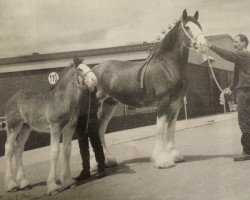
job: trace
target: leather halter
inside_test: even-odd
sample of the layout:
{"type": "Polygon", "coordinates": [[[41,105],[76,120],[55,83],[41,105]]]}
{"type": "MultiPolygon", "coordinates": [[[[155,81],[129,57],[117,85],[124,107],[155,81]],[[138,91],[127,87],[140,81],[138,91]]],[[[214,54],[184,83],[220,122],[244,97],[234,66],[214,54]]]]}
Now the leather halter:
{"type": "Polygon", "coordinates": [[[77,76],[77,80],[78,86],[79,87],[81,88],[83,85],[84,84],[80,83],[79,78],[79,76],[83,78],[84,81],[85,77],[89,74],[87,73],[93,72],[90,70],[85,73],[86,74],[81,75],[81,73],[77,72],[76,71],[77,76]]]}
{"type": "MultiPolygon", "coordinates": [[[[190,46],[194,46],[193,45],[195,42],[198,36],[202,34],[203,35],[204,35],[202,31],[199,33],[193,38],[188,34],[184,27],[183,22],[182,20],[181,22],[181,27],[187,37],[189,38],[190,42],[190,46]]],[[[183,44],[186,48],[188,46],[183,42],[183,44]]]]}

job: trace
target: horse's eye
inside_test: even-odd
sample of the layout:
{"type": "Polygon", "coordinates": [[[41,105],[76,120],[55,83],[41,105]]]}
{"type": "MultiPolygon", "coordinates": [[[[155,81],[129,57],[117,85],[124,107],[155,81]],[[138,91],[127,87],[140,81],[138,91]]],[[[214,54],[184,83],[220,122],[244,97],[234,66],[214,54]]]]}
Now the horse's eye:
{"type": "Polygon", "coordinates": [[[186,26],[185,27],[186,30],[190,30],[190,27],[186,26]]]}

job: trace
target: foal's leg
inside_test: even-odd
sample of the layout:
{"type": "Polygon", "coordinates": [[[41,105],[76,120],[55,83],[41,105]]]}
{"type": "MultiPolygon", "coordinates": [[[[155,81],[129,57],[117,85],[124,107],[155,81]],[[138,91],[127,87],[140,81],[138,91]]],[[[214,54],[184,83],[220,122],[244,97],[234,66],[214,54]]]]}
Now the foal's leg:
{"type": "Polygon", "coordinates": [[[25,144],[30,134],[30,127],[26,124],[24,124],[19,134],[17,139],[16,150],[16,164],[17,174],[16,178],[18,183],[19,183],[21,189],[27,188],[29,185],[29,181],[26,179],[23,167],[22,158],[22,156],[24,149],[25,144]]]}
{"type": "Polygon", "coordinates": [[[155,165],[156,167],[161,168],[167,168],[172,167],[175,165],[175,161],[179,162],[184,160],[183,158],[175,148],[174,139],[174,135],[176,120],[181,106],[180,99],[174,100],[176,101],[169,102],[167,97],[160,102],[159,102],[158,106],[157,127],[156,143],[152,156],[153,161],[154,159],[155,165]]]}
{"type": "Polygon", "coordinates": [[[109,122],[113,116],[118,103],[112,100],[113,99],[107,99],[109,100],[105,100],[102,105],[101,112],[99,120],[100,124],[99,133],[103,148],[105,157],[105,166],[109,167],[113,166],[117,166],[117,162],[115,158],[113,157],[107,147],[105,140],[105,135],[107,127],[109,122]]]}
{"type": "Polygon", "coordinates": [[[50,161],[50,169],[47,181],[48,191],[47,189],[47,194],[49,194],[49,195],[54,191],[56,191],[60,189],[60,186],[56,184],[56,166],[58,158],[60,151],[60,137],[61,135],[59,127],[56,125],[52,125],[51,130],[51,144],[50,161]]]}
{"type": "Polygon", "coordinates": [[[75,182],[74,181],[71,177],[70,164],[71,148],[72,149],[71,143],[74,132],[74,127],[70,126],[69,128],[68,126],[64,128],[63,133],[63,146],[62,163],[62,168],[61,175],[60,179],[62,184],[66,187],[71,185],[75,182]]]}
{"type": "Polygon", "coordinates": [[[8,124],[7,127],[7,140],[5,146],[5,185],[7,191],[11,191],[15,190],[19,188],[18,184],[15,179],[13,173],[13,169],[12,160],[15,149],[15,144],[17,136],[21,129],[22,125],[23,124],[20,124],[14,128],[8,127],[8,124]]]}

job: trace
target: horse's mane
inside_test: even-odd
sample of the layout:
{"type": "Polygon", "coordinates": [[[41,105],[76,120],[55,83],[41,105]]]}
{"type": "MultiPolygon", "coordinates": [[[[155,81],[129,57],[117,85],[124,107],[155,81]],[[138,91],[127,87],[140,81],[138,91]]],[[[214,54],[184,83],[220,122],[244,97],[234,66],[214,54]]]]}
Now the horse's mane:
{"type": "Polygon", "coordinates": [[[76,72],[74,71],[75,67],[74,69],[74,64],[72,63],[71,62],[70,66],[66,67],[65,68],[62,72],[63,76],[62,74],[62,78],[58,78],[60,79],[53,85],[49,88],[49,91],[52,91],[64,82],[66,77],[71,76],[69,77],[74,78],[70,75],[72,72],[76,72]]]}
{"type": "Polygon", "coordinates": [[[179,26],[181,22],[181,20],[179,20],[175,25],[166,35],[160,43],[156,50],[156,52],[160,53],[159,52],[159,51],[164,50],[168,51],[172,49],[173,48],[178,36],[179,26]]]}
{"type": "MultiPolygon", "coordinates": [[[[174,48],[176,41],[178,40],[179,34],[180,29],[179,28],[182,21],[182,19],[181,19],[177,21],[175,25],[166,35],[163,39],[158,46],[155,51],[156,52],[154,53],[159,55],[163,52],[169,51],[173,49],[171,48],[174,48]]],[[[190,16],[187,16],[184,23],[188,21],[191,21],[201,28],[200,24],[194,18],[190,16]]]]}

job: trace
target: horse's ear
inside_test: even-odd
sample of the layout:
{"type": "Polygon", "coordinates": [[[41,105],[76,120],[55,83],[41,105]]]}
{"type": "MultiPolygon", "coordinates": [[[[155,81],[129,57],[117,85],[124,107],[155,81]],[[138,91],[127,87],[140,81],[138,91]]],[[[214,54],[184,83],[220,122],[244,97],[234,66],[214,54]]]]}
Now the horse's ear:
{"type": "Polygon", "coordinates": [[[195,15],[193,17],[197,20],[198,20],[199,14],[198,9],[195,13],[195,15]]]}
{"type": "Polygon", "coordinates": [[[188,17],[186,9],[183,11],[182,18],[183,22],[185,19],[186,21],[187,15],[188,17]]]}
{"type": "Polygon", "coordinates": [[[73,59],[74,66],[77,67],[79,67],[77,66],[83,62],[83,60],[76,57],[73,59]]]}

